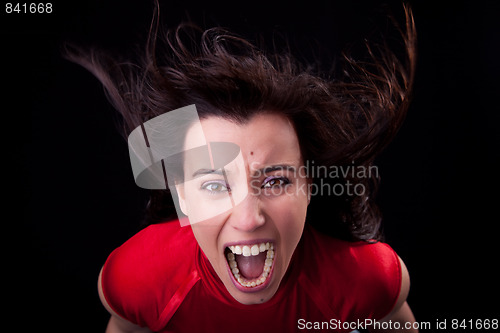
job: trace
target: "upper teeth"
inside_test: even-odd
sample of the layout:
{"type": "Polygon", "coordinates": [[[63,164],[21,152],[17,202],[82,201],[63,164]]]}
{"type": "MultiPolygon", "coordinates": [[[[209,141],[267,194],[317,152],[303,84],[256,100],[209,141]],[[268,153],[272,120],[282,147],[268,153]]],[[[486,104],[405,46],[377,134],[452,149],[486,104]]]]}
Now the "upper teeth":
{"type": "Polygon", "coordinates": [[[273,243],[262,243],[251,245],[235,245],[229,246],[230,252],[226,255],[230,270],[235,280],[241,285],[248,288],[252,288],[264,284],[271,273],[275,256],[273,243]],[[259,277],[250,279],[248,279],[241,275],[235,255],[252,256],[256,256],[263,251],[267,251],[266,258],[264,262],[263,270],[259,277]]]}
{"type": "Polygon", "coordinates": [[[260,253],[270,249],[273,249],[273,244],[268,242],[267,243],[263,243],[251,245],[245,245],[239,246],[241,245],[229,246],[229,248],[232,253],[245,256],[256,256],[260,253]]]}

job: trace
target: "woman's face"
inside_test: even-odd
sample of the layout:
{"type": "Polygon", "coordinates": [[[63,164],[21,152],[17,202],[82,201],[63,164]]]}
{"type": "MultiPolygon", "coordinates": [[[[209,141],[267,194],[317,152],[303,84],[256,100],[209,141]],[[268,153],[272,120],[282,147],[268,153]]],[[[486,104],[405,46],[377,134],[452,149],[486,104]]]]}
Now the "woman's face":
{"type": "Polygon", "coordinates": [[[254,115],[246,124],[237,124],[229,120],[211,116],[201,121],[201,129],[193,127],[186,133],[185,150],[212,142],[230,142],[240,147],[240,155],[221,170],[200,169],[185,161],[185,174],[197,174],[193,179],[177,187],[181,208],[191,221],[194,234],[201,248],[229,292],[239,303],[252,304],[267,302],[275,293],[286,271],[303,231],[309,199],[307,178],[298,171],[303,164],[297,136],[292,125],[286,117],[272,113],[254,115]],[[215,207],[223,207],[218,212],[215,207]]]}

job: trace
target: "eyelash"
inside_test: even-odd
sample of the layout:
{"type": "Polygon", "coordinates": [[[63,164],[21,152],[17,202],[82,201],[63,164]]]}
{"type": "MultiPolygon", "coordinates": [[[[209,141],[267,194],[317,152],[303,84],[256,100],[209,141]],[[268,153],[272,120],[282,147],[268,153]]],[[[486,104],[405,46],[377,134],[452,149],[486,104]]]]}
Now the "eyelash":
{"type": "Polygon", "coordinates": [[[272,176],[271,177],[267,177],[264,181],[262,186],[261,187],[262,189],[266,188],[270,188],[276,186],[285,186],[289,184],[290,184],[290,180],[286,177],[278,176],[280,177],[272,176]],[[275,185],[265,186],[270,183],[269,182],[277,180],[278,180],[282,182],[284,183],[279,185],[275,185]]]}
{"type": "Polygon", "coordinates": [[[210,195],[214,195],[230,191],[230,189],[228,185],[223,181],[208,181],[204,183],[203,183],[201,187],[202,190],[207,190],[210,195]],[[209,185],[210,187],[211,185],[215,185],[224,187],[226,189],[218,191],[208,189],[209,185]]]}
{"type": "MultiPolygon", "coordinates": [[[[207,181],[201,185],[201,189],[207,191],[211,195],[215,195],[231,191],[230,187],[223,181],[207,181]],[[213,185],[221,186],[225,189],[222,190],[212,190],[208,188],[213,185]]],[[[261,186],[262,189],[271,188],[277,186],[285,186],[291,183],[287,177],[279,176],[271,176],[266,178],[263,182],[261,186]],[[278,185],[274,185],[270,184],[270,182],[279,180],[278,181],[283,182],[278,185]]]]}

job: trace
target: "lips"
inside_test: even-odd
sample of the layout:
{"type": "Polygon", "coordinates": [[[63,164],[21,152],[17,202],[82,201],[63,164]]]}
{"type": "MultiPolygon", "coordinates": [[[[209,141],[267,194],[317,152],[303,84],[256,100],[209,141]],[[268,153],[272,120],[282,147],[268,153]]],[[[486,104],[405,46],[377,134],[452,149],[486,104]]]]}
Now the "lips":
{"type": "Polygon", "coordinates": [[[274,247],[274,242],[265,240],[267,241],[257,241],[250,243],[234,243],[225,247],[225,255],[230,277],[236,288],[245,292],[255,292],[264,289],[269,283],[273,269],[275,256],[274,247]]]}

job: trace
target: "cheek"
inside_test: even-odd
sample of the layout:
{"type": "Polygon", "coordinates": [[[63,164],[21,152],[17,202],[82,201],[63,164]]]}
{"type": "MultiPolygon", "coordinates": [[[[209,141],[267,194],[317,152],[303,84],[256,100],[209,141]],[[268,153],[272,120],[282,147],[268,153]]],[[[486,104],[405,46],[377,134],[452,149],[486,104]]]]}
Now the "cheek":
{"type": "Polygon", "coordinates": [[[307,209],[307,195],[301,195],[299,196],[286,196],[281,199],[279,203],[277,202],[273,210],[274,212],[273,219],[280,236],[283,247],[284,253],[287,257],[291,257],[291,256],[301,237],[304,227],[307,209]]]}
{"type": "Polygon", "coordinates": [[[222,227],[222,223],[217,218],[213,218],[203,222],[192,224],[191,226],[194,235],[200,247],[210,261],[211,261],[218,257],[218,247],[217,243],[220,232],[222,227]]]}
{"type": "Polygon", "coordinates": [[[299,208],[303,208],[297,205],[293,211],[288,215],[286,221],[283,221],[287,224],[282,227],[282,232],[285,232],[288,248],[292,248],[292,253],[299,241],[302,235],[305,222],[305,211],[299,208]]]}
{"type": "Polygon", "coordinates": [[[220,223],[219,220],[220,220],[219,216],[227,212],[232,208],[232,204],[230,196],[227,194],[208,194],[208,191],[200,190],[201,182],[194,182],[185,184],[184,191],[186,214],[188,216],[191,223],[196,224],[203,221],[204,225],[212,227],[220,223]]]}

